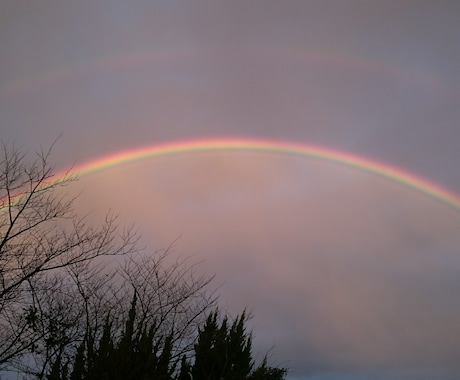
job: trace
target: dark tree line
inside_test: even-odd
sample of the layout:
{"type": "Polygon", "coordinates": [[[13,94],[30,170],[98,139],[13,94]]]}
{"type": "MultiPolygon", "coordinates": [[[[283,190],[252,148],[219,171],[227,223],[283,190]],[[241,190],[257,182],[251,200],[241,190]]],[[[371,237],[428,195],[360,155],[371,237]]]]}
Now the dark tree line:
{"type": "Polygon", "coordinates": [[[254,361],[251,348],[252,337],[246,330],[245,325],[247,318],[244,312],[230,324],[226,316],[220,322],[218,309],[210,313],[202,326],[198,328],[197,339],[192,352],[184,353],[181,357],[176,354],[174,348],[174,333],[158,334],[156,322],[150,325],[140,321],[136,324],[136,307],[137,299],[135,295],[124,327],[119,335],[113,329],[111,320],[107,319],[104,325],[102,334],[97,340],[87,335],[78,347],[74,356],[65,360],[60,356],[56,356],[45,379],[50,380],[75,380],[79,379],[92,380],[125,380],[129,379],[150,380],[207,380],[211,379],[234,380],[282,380],[287,371],[283,368],[268,367],[266,357],[257,367],[254,361]]]}
{"type": "Polygon", "coordinates": [[[199,275],[196,265],[187,260],[173,259],[170,248],[147,254],[137,248],[138,234],[131,228],[120,229],[115,216],[108,215],[96,228],[74,211],[74,199],[64,196],[64,187],[76,179],[69,174],[60,178],[55,177],[53,168],[49,163],[49,151],[37,153],[31,164],[16,148],[4,144],[0,161],[0,373],[10,371],[22,374],[23,378],[72,380],[83,379],[282,379],[286,370],[268,366],[266,360],[256,365],[251,351],[252,335],[246,331],[247,314],[243,313],[232,322],[216,310],[217,298],[209,287],[212,277],[199,275]]]}

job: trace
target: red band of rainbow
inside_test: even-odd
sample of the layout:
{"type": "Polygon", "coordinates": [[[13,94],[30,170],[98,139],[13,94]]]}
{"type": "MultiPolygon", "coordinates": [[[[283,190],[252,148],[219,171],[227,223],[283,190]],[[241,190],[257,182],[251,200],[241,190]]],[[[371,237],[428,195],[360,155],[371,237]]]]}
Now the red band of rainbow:
{"type": "Polygon", "coordinates": [[[375,161],[371,159],[353,154],[323,147],[297,143],[258,139],[236,138],[216,138],[214,139],[203,139],[174,142],[131,149],[119,152],[95,159],[74,168],[76,174],[82,176],[112,167],[136,161],[160,156],[181,154],[197,152],[228,151],[245,151],[266,152],[304,156],[333,162],[366,171],[406,186],[436,199],[460,211],[460,196],[438,185],[398,167],[375,161]]]}

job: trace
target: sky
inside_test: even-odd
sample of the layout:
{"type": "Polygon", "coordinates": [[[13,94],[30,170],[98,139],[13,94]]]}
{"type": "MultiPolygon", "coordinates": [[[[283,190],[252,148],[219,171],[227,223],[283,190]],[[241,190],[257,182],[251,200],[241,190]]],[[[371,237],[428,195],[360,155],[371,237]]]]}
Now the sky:
{"type": "MultiPolygon", "coordinates": [[[[50,1],[0,0],[0,139],[31,153],[56,141],[51,158],[57,171],[91,164],[94,160],[141,148],[208,140],[268,141],[279,146],[291,144],[339,152],[393,168],[460,195],[460,21],[460,1],[426,0],[180,1],[114,0],[50,1]]],[[[174,242],[174,254],[191,256],[205,273],[215,274],[221,302],[231,314],[246,308],[251,311],[256,350],[269,353],[270,363],[290,367],[289,379],[335,380],[362,379],[452,379],[460,377],[460,202],[449,204],[383,175],[379,170],[365,171],[341,161],[276,151],[214,149],[180,152],[140,159],[83,175],[68,191],[79,192],[78,209],[96,218],[111,208],[126,225],[135,222],[152,252],[174,242]]]]}

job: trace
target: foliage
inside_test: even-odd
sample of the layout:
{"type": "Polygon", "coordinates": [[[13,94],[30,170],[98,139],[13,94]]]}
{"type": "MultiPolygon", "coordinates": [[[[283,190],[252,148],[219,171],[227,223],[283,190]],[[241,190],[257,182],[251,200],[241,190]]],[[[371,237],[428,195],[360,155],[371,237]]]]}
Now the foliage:
{"type": "Polygon", "coordinates": [[[84,379],[89,380],[105,379],[110,380],[141,379],[171,379],[175,366],[173,365],[172,348],[173,334],[165,336],[157,334],[156,324],[148,326],[142,321],[136,327],[136,307],[137,297],[134,296],[125,326],[119,337],[114,336],[111,322],[108,318],[104,326],[102,335],[97,344],[94,338],[88,335],[84,339],[70,362],[63,363],[62,358],[57,356],[46,378],[50,380],[84,379]]]}
{"type": "Polygon", "coordinates": [[[56,357],[46,378],[48,380],[72,380],[76,379],[93,380],[103,379],[118,380],[201,380],[210,379],[233,380],[283,380],[287,369],[268,366],[266,357],[259,366],[255,366],[251,351],[252,335],[246,331],[247,317],[245,311],[230,325],[227,316],[220,323],[218,310],[211,313],[201,327],[198,328],[198,335],[193,353],[189,357],[182,355],[179,366],[178,356],[173,354],[173,334],[164,335],[158,334],[155,324],[149,326],[142,321],[136,326],[136,307],[137,297],[134,296],[125,326],[120,336],[115,337],[109,319],[105,324],[103,333],[97,342],[87,336],[78,349],[72,361],[63,363],[61,355],[56,357]]]}
{"type": "Polygon", "coordinates": [[[283,379],[286,372],[283,368],[268,367],[266,357],[261,364],[256,368],[252,354],[252,334],[247,332],[245,326],[248,319],[246,312],[244,312],[234,320],[230,326],[227,315],[219,323],[219,311],[217,310],[209,315],[203,327],[199,330],[198,339],[194,349],[194,363],[190,367],[193,380],[218,379],[226,380],[267,379],[283,379]]]}

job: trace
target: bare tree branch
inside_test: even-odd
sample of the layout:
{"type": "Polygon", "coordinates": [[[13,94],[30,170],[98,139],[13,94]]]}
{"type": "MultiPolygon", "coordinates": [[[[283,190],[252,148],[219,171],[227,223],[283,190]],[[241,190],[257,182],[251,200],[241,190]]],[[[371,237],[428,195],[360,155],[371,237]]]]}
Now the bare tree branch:
{"type": "Polygon", "coordinates": [[[35,316],[47,314],[42,308],[43,298],[48,288],[56,288],[57,273],[68,267],[91,262],[99,257],[121,255],[137,251],[136,245],[138,236],[132,227],[121,231],[118,227],[117,217],[109,214],[100,226],[96,228],[89,225],[86,219],[78,217],[73,207],[75,198],[69,198],[63,195],[62,189],[76,178],[68,172],[55,179],[54,167],[49,164],[51,149],[38,152],[34,161],[30,164],[25,163],[26,156],[15,148],[2,143],[2,152],[0,162],[0,364],[7,363],[24,353],[29,352],[43,336],[38,333],[39,321],[35,316]]]}
{"type": "Polygon", "coordinates": [[[57,358],[70,361],[83,343],[89,353],[95,341],[99,341],[109,321],[114,339],[122,334],[131,308],[134,293],[137,300],[136,306],[135,335],[143,334],[146,326],[151,326],[159,341],[167,336],[171,336],[173,347],[173,359],[178,361],[183,355],[191,352],[197,333],[197,328],[216,304],[216,295],[208,288],[213,278],[198,274],[197,263],[190,262],[190,258],[174,258],[172,245],[164,250],[148,254],[136,248],[139,237],[133,227],[120,229],[116,215],[110,214],[96,227],[90,225],[85,217],[79,217],[73,208],[75,199],[65,196],[64,187],[76,179],[70,172],[57,178],[49,161],[51,150],[38,152],[31,164],[26,164],[26,156],[13,147],[3,144],[0,159],[0,369],[14,370],[34,378],[44,378],[57,358]]]}

